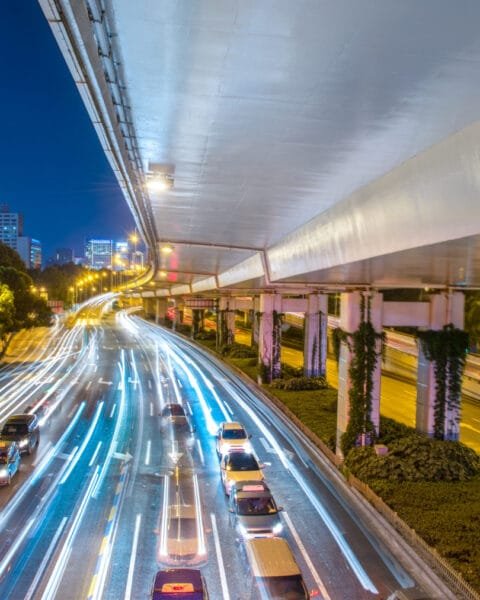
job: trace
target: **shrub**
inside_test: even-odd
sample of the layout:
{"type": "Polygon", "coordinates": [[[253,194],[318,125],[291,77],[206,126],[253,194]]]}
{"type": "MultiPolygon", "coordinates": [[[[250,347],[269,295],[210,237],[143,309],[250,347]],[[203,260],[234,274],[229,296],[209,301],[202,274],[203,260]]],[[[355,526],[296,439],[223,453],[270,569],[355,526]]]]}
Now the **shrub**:
{"type": "Polygon", "coordinates": [[[288,379],[277,379],[272,381],[271,387],[277,389],[281,389],[293,391],[312,390],[326,389],[328,385],[326,381],[323,377],[312,377],[310,378],[301,376],[303,377],[295,377],[288,379]]]}
{"type": "Polygon", "coordinates": [[[346,457],[345,465],[354,475],[366,481],[380,479],[391,481],[422,481],[426,482],[441,481],[465,481],[480,473],[480,458],[473,450],[458,442],[445,442],[433,440],[415,433],[411,433],[405,437],[392,441],[389,447],[389,453],[385,456],[377,456],[372,448],[353,448],[346,457]]]}
{"type": "Polygon", "coordinates": [[[203,330],[198,333],[196,337],[197,340],[216,340],[216,332],[212,330],[203,330]]]}
{"type": "Polygon", "coordinates": [[[257,352],[256,348],[241,344],[237,343],[232,344],[225,344],[221,347],[219,351],[222,356],[227,356],[231,358],[257,358],[257,352]]]}

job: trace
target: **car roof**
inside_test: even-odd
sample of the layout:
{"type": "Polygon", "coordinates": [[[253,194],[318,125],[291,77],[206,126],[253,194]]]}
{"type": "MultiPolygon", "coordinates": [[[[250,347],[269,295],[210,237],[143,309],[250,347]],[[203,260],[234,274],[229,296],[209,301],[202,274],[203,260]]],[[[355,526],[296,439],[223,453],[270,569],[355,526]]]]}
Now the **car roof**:
{"type": "Polygon", "coordinates": [[[224,422],[221,427],[225,430],[241,430],[245,429],[244,426],[237,422],[224,422]]]}
{"type": "Polygon", "coordinates": [[[255,577],[273,577],[297,575],[301,574],[299,567],[294,558],[291,550],[287,542],[282,538],[254,538],[246,542],[247,553],[249,557],[252,570],[255,577]]]}
{"type": "Polygon", "coordinates": [[[165,600],[171,598],[184,598],[190,600],[201,600],[203,597],[203,583],[200,571],[196,569],[177,568],[179,569],[167,569],[157,572],[154,582],[153,591],[153,598],[156,600],[165,600]],[[182,584],[191,584],[183,594],[181,589],[175,589],[175,583],[178,587],[182,584]]]}
{"type": "Polygon", "coordinates": [[[265,481],[253,480],[242,480],[244,481],[235,482],[234,486],[231,491],[235,491],[238,493],[251,493],[256,492],[257,497],[261,493],[267,493],[271,495],[270,489],[265,481]],[[249,488],[256,488],[254,489],[247,489],[249,488]]]}
{"type": "Polygon", "coordinates": [[[19,414],[15,415],[11,415],[6,421],[6,423],[29,423],[36,418],[35,415],[31,414],[19,414]]]}

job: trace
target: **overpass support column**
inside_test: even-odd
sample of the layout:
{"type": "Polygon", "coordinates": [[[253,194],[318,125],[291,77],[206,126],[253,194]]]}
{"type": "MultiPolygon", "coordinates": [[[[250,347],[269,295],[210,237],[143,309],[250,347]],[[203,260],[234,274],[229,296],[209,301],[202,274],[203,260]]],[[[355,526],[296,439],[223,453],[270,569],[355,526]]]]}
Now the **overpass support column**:
{"type": "Polygon", "coordinates": [[[304,358],[304,373],[306,377],[312,377],[325,376],[326,372],[327,338],[327,304],[328,298],[326,294],[312,294],[308,296],[308,304],[305,316],[304,358]]]}
{"type": "Polygon", "coordinates": [[[146,319],[154,318],[155,316],[155,304],[154,306],[155,299],[150,297],[147,297],[142,299],[143,308],[145,315],[146,319]]]}
{"type": "MultiPolygon", "coordinates": [[[[361,306],[363,294],[365,298],[365,312],[362,319],[366,321],[369,319],[376,333],[382,333],[383,294],[376,293],[355,291],[341,294],[340,305],[340,327],[346,334],[353,334],[358,330],[362,322],[361,306]]],[[[354,355],[350,335],[348,345],[346,341],[341,342],[338,370],[338,399],[336,444],[337,454],[342,455],[341,446],[342,435],[346,432],[350,417],[350,401],[349,392],[352,385],[350,374],[350,368],[354,355]]],[[[379,355],[381,350],[381,341],[377,340],[375,349],[378,357],[372,375],[371,410],[369,417],[377,435],[379,431],[380,397],[381,367],[381,359],[379,355]]]]}
{"type": "Polygon", "coordinates": [[[261,294],[260,299],[259,324],[259,364],[262,370],[261,380],[267,383],[276,378],[281,377],[281,364],[280,360],[281,346],[281,296],[274,294],[261,294]]]}
{"type": "MultiPolygon", "coordinates": [[[[434,430],[434,420],[436,396],[436,388],[433,362],[428,361],[419,343],[418,351],[417,390],[416,413],[416,430],[433,438],[434,430]]],[[[464,294],[460,292],[439,293],[430,296],[430,316],[429,329],[436,330],[442,329],[444,325],[452,323],[458,329],[464,329],[464,294]]],[[[459,440],[459,425],[460,419],[459,408],[452,408],[451,403],[446,405],[445,416],[444,438],[450,440],[459,440]]]]}
{"type": "Polygon", "coordinates": [[[234,343],[235,339],[235,299],[220,297],[219,306],[217,313],[217,349],[226,344],[229,345],[234,343]]]}
{"type": "Polygon", "coordinates": [[[156,298],[155,311],[155,321],[157,325],[160,322],[164,323],[165,319],[167,310],[167,299],[165,298],[156,298]]]}

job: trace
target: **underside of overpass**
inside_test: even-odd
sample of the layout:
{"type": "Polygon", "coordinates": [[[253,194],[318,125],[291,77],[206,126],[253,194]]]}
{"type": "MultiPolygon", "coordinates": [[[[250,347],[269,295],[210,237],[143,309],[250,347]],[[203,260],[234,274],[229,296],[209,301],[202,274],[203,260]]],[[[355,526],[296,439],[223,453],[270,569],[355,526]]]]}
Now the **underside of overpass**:
{"type": "Polygon", "coordinates": [[[277,288],[416,287],[447,287],[461,289],[480,286],[480,39],[478,35],[480,4],[475,0],[465,0],[461,7],[446,0],[362,1],[277,0],[39,0],[83,99],[100,140],[151,253],[152,269],[143,281],[154,278],[160,294],[169,295],[277,288]],[[154,191],[162,182],[167,189],[154,191]],[[161,252],[166,244],[173,252],[161,252]]]}

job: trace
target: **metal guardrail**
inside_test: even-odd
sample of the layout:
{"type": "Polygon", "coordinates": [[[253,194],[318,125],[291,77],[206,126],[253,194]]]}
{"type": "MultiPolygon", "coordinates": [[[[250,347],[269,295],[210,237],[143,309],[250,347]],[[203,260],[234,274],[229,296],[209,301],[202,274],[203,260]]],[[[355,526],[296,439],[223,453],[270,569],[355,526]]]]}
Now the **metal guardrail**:
{"type": "Polygon", "coordinates": [[[461,574],[456,571],[436,550],[430,546],[411,528],[366,484],[351,474],[348,474],[347,479],[350,486],[362,494],[372,505],[408,542],[423,559],[449,586],[454,592],[461,595],[460,597],[466,600],[480,600],[480,596],[469,583],[464,580],[461,574]]]}

